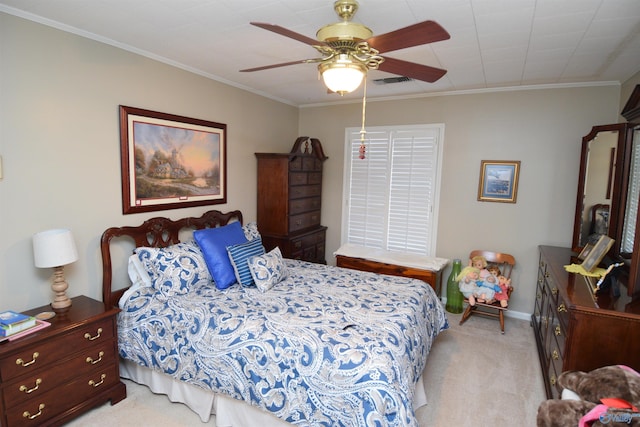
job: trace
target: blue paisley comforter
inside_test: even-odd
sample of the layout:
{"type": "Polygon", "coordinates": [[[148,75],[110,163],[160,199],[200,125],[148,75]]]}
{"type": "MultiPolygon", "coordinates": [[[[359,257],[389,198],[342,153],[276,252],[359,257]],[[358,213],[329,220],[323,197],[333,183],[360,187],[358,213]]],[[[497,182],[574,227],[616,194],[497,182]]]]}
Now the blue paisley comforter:
{"type": "Polygon", "coordinates": [[[292,260],[285,260],[289,276],[266,293],[237,285],[221,291],[212,286],[202,286],[187,294],[166,298],[150,287],[141,288],[130,296],[119,316],[119,351],[121,356],[144,366],[164,372],[179,380],[241,400],[271,412],[287,422],[301,426],[335,425],[344,426],[417,426],[412,402],[415,385],[425,365],[428,353],[436,336],[448,326],[445,314],[435,294],[427,284],[418,280],[367,273],[292,260]]]}

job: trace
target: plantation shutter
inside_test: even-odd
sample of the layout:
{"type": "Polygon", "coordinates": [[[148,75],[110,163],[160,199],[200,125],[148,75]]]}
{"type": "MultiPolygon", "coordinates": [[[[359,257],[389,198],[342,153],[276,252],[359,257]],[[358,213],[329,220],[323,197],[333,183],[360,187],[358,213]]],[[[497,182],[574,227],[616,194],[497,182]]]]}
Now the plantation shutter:
{"type": "Polygon", "coordinates": [[[346,163],[345,186],[346,207],[343,221],[343,243],[350,243],[373,248],[431,256],[435,250],[435,225],[434,206],[437,195],[436,186],[438,181],[439,143],[442,126],[410,126],[398,128],[375,128],[367,130],[365,159],[359,159],[360,139],[359,129],[351,129],[347,131],[348,146],[346,163]]]}
{"type": "MultiPolygon", "coordinates": [[[[625,218],[637,218],[638,212],[638,196],[640,193],[640,169],[640,142],[638,138],[634,138],[632,153],[629,186],[627,194],[627,202],[625,218]]],[[[621,252],[628,253],[632,253],[634,248],[636,221],[625,221],[622,238],[621,252]]]]}

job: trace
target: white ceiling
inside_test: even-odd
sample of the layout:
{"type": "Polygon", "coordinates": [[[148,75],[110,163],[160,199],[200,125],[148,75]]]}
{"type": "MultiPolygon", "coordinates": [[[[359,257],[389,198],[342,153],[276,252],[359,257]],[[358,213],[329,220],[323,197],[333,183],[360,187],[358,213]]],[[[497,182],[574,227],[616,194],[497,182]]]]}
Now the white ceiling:
{"type": "MultiPolygon", "coordinates": [[[[394,76],[377,70],[369,72],[367,98],[417,95],[429,93],[503,87],[594,82],[623,82],[640,70],[640,0],[359,0],[360,6],[354,20],[368,26],[377,35],[426,20],[435,20],[451,34],[451,40],[390,52],[386,56],[446,69],[448,73],[434,84],[413,81],[382,86],[373,84],[372,79],[394,76]]],[[[5,12],[107,43],[169,63],[205,76],[296,105],[340,101],[339,95],[327,93],[318,76],[315,64],[302,64],[250,73],[239,73],[240,69],[317,57],[317,51],[308,45],[250,25],[251,21],[276,24],[312,38],[320,27],[340,20],[332,9],[334,0],[0,0],[0,12],[5,12]]],[[[362,95],[362,88],[343,99],[359,99],[362,95]]]]}

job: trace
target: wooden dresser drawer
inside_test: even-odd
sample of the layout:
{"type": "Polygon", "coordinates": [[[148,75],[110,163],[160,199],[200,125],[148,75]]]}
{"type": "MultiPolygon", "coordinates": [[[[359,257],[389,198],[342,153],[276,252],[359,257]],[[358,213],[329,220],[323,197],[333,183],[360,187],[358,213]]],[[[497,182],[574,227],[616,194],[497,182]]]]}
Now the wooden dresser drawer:
{"type": "Polygon", "coordinates": [[[308,173],[304,172],[293,172],[289,173],[289,181],[290,185],[295,186],[308,184],[308,173]]]}
{"type": "Polygon", "coordinates": [[[21,426],[41,426],[54,416],[60,414],[65,408],[72,407],[92,398],[92,395],[99,393],[103,390],[115,385],[120,381],[116,364],[112,363],[102,369],[97,369],[79,376],[73,381],[41,395],[27,399],[11,408],[7,409],[6,414],[8,427],[21,426]]]}
{"type": "Polygon", "coordinates": [[[289,194],[289,199],[295,199],[307,197],[320,196],[321,194],[321,186],[316,184],[317,185],[309,185],[291,186],[289,194]]]}
{"type": "Polygon", "coordinates": [[[289,203],[289,214],[294,215],[301,213],[315,210],[319,210],[321,206],[321,198],[318,196],[314,197],[292,200],[289,203]]]}
{"type": "Polygon", "coordinates": [[[5,407],[10,408],[28,399],[40,396],[68,382],[80,374],[101,368],[117,359],[115,353],[115,345],[112,340],[91,347],[74,354],[69,359],[60,361],[53,366],[39,370],[7,384],[4,390],[4,397],[5,407]]]}
{"type": "Polygon", "coordinates": [[[81,351],[99,343],[110,343],[114,336],[113,319],[107,318],[78,327],[60,336],[55,340],[41,341],[20,351],[9,357],[0,361],[0,377],[3,381],[8,381],[21,375],[28,374],[50,364],[57,363],[67,357],[70,351],[81,351]]]}
{"type": "Polygon", "coordinates": [[[320,211],[314,211],[296,215],[290,216],[289,223],[289,232],[293,232],[316,226],[320,225],[320,211]]]}

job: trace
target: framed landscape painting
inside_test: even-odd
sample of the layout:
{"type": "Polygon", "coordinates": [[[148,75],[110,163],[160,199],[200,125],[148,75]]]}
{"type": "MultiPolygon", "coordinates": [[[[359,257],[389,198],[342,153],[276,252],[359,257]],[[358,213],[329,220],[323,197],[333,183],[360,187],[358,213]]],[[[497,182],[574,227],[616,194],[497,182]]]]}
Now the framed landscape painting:
{"type": "Polygon", "coordinates": [[[120,129],[123,213],[127,214],[205,205],[226,203],[226,125],[218,123],[125,106],[120,106],[120,129]]]}
{"type": "Polygon", "coordinates": [[[478,191],[478,200],[483,201],[512,203],[516,203],[520,164],[520,161],[497,161],[481,160],[480,177],[478,191]]]}

